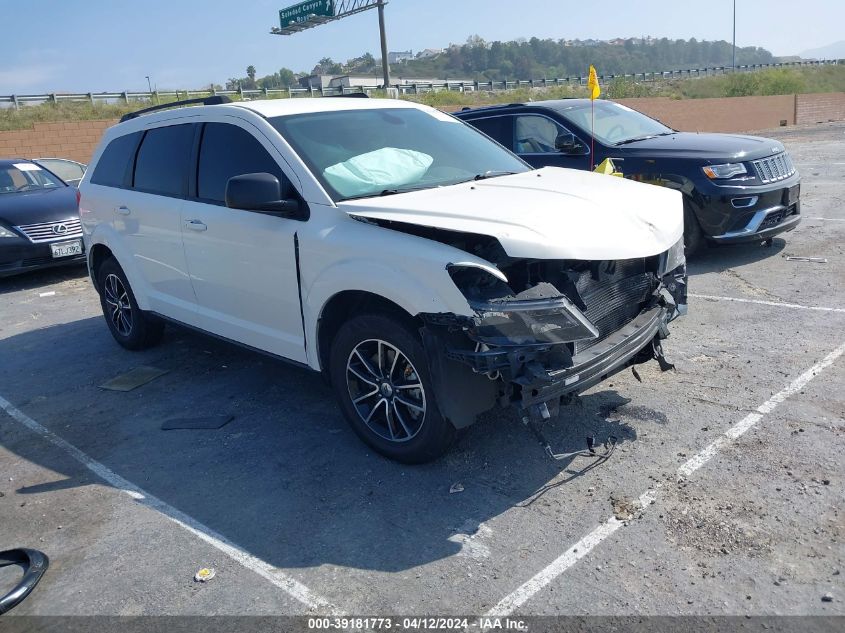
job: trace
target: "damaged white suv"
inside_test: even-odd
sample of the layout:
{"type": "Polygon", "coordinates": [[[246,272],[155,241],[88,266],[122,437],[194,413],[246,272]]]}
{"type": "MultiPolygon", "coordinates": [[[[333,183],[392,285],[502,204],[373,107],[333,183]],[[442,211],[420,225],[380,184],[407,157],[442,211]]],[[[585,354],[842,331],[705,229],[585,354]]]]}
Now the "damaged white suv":
{"type": "Polygon", "coordinates": [[[178,322],[323,373],[333,386],[342,411],[356,433],[376,451],[402,462],[423,462],[444,453],[458,430],[495,405],[515,407],[521,419],[536,424],[556,413],[561,400],[634,363],[663,358],[659,342],[668,335],[667,323],[686,310],[686,271],[682,240],[682,200],[679,192],[602,175],[555,168],[535,170],[477,130],[435,109],[403,101],[337,98],[231,102],[219,97],[202,100],[203,106],[133,113],[107,132],[81,184],[80,210],[91,274],[111,333],[124,348],[139,349],[158,342],[165,321],[178,322]]]}

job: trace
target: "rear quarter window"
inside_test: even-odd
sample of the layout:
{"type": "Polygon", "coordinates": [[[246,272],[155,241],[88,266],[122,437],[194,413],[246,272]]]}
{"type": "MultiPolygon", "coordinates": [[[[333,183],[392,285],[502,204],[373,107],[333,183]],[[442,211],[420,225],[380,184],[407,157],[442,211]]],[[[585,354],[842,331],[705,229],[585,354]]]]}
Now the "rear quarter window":
{"type": "Polygon", "coordinates": [[[90,181],[94,184],[115,187],[123,187],[128,184],[129,168],[142,133],[136,132],[113,139],[107,146],[96,165],[90,181]]]}
{"type": "Polygon", "coordinates": [[[177,197],[187,196],[187,179],[192,151],[195,127],[193,124],[180,124],[150,129],[146,132],[139,148],[135,164],[133,188],[140,191],[162,195],[177,197]]]}

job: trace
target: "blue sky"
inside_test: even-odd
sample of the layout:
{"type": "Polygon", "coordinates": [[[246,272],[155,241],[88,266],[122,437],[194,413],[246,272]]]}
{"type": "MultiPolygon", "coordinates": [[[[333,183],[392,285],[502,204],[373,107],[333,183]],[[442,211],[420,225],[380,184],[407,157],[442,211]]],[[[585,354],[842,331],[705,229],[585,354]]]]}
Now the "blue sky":
{"type": "MultiPolygon", "coordinates": [[[[112,0],[41,0],[36,11],[31,3],[20,1],[3,2],[0,30],[0,94],[75,91],[145,90],[147,74],[160,89],[201,87],[245,74],[246,65],[254,64],[260,76],[287,66],[295,71],[310,70],[321,57],[328,56],[341,61],[368,51],[378,56],[377,11],[370,11],[286,38],[267,34],[278,21],[278,9],[293,3],[283,0],[150,0],[129,3],[112,0]]],[[[520,37],[601,39],[647,35],[675,38],[731,39],[731,0],[684,1],[678,0],[649,0],[605,2],[589,0],[390,0],[386,10],[390,50],[438,48],[477,34],[488,40],[506,40],[520,37]]],[[[781,56],[843,40],[845,2],[840,0],[737,0],[737,45],[760,45],[781,56]]]]}

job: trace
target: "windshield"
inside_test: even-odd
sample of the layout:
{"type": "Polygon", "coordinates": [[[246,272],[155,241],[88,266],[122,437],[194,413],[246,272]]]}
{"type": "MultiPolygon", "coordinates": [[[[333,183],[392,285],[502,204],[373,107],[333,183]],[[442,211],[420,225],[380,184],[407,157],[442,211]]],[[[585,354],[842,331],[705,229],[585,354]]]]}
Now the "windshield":
{"type": "Polygon", "coordinates": [[[427,112],[411,108],[387,108],[362,110],[311,113],[270,118],[270,122],[292,146],[335,201],[380,195],[453,184],[474,179],[527,171],[531,168],[518,158],[473,128],[445,114],[427,112]]]}
{"type": "Polygon", "coordinates": [[[30,163],[15,163],[0,167],[0,194],[4,194],[37,190],[54,189],[65,186],[57,178],[37,165],[30,163]]]}
{"type": "Polygon", "coordinates": [[[34,159],[38,164],[58,176],[67,183],[75,183],[82,179],[86,166],[78,162],[62,159],[34,159]]]}
{"type": "Polygon", "coordinates": [[[645,115],[620,104],[608,101],[595,100],[594,128],[591,123],[591,107],[589,103],[581,103],[561,106],[558,110],[563,116],[588,133],[593,127],[595,138],[606,145],[615,145],[633,140],[675,133],[672,129],[645,115]]]}

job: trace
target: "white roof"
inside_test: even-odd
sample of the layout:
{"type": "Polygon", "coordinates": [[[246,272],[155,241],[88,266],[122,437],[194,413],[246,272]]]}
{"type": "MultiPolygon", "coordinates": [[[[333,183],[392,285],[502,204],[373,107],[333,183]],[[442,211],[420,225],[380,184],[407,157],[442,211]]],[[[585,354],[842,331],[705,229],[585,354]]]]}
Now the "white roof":
{"type": "Polygon", "coordinates": [[[350,110],[361,110],[395,108],[401,108],[430,109],[426,106],[403,100],[373,98],[331,97],[323,97],[317,98],[304,97],[300,98],[258,100],[228,104],[226,107],[238,107],[252,110],[266,117],[271,117],[305,113],[350,110]]]}

